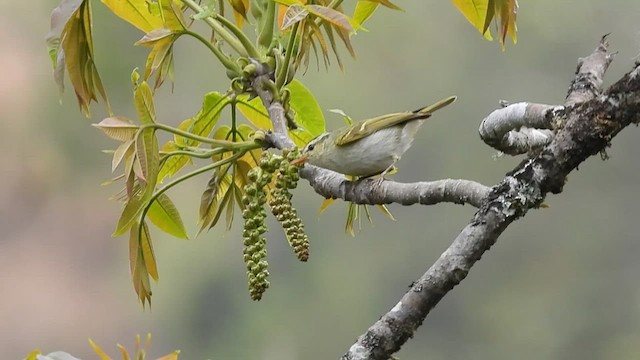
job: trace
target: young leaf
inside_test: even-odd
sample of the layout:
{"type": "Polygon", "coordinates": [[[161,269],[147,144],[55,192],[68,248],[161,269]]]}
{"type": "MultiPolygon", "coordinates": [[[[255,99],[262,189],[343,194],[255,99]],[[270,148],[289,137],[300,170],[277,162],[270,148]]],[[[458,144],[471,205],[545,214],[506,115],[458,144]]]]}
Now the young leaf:
{"type": "Polygon", "coordinates": [[[147,187],[147,192],[152,192],[154,189],[157,182],[159,169],[159,161],[158,144],[154,129],[149,128],[142,130],[141,135],[136,139],[135,144],[136,153],[142,172],[141,177],[138,173],[139,178],[144,181],[147,187]]]}
{"type": "MultiPolygon", "coordinates": [[[[135,140],[136,153],[142,170],[142,176],[140,178],[146,183],[147,187],[146,191],[149,193],[153,191],[157,182],[157,178],[159,170],[159,163],[158,144],[154,128],[145,128],[135,140]]],[[[155,123],[155,109],[153,99],[153,94],[147,83],[144,81],[135,87],[134,94],[134,102],[141,124],[146,125],[150,125],[155,123]]]]}
{"type": "Polygon", "coordinates": [[[303,6],[298,4],[295,4],[288,7],[283,15],[280,28],[284,30],[290,27],[296,23],[301,21],[305,19],[310,12],[303,6]]]}
{"type": "MultiPolygon", "coordinates": [[[[137,221],[130,231],[130,267],[132,271],[132,280],[134,287],[139,299],[144,306],[147,301],[150,305],[151,295],[151,291],[148,268],[145,263],[145,259],[143,254],[144,250],[139,235],[138,224],[137,221]]],[[[151,245],[147,240],[147,244],[151,245]]]]}
{"type": "Polygon", "coordinates": [[[118,116],[114,116],[103,119],[100,123],[96,124],[92,124],[92,126],[97,128],[104,132],[108,137],[122,142],[126,142],[134,139],[135,134],[139,127],[130,120],[124,117],[118,116]]]}
{"type": "Polygon", "coordinates": [[[111,358],[96,344],[93,340],[89,338],[89,341],[90,345],[94,351],[98,356],[100,360],[111,360],[111,358]]]}
{"type": "Polygon", "coordinates": [[[142,192],[138,192],[134,197],[129,198],[124,208],[119,220],[115,232],[111,235],[114,237],[120,236],[130,229],[136,221],[148,199],[149,196],[142,192]]]}
{"type": "Polygon", "coordinates": [[[250,6],[250,0],[227,0],[232,6],[236,23],[239,28],[242,28],[245,20],[247,20],[247,14],[249,10],[250,6]]]}
{"type": "Polygon", "coordinates": [[[152,244],[149,230],[145,221],[142,225],[142,228],[140,242],[140,248],[142,252],[143,257],[147,272],[156,282],[159,280],[155,256],[152,244]]]}
{"type": "Polygon", "coordinates": [[[134,144],[134,140],[130,140],[123,143],[119,145],[119,146],[114,153],[112,161],[112,173],[116,169],[121,162],[124,157],[129,156],[133,156],[134,153],[132,145],[134,144]]]}
{"type": "Polygon", "coordinates": [[[146,81],[143,81],[142,83],[136,86],[134,92],[134,101],[137,114],[142,125],[155,124],[155,109],[153,99],[153,93],[146,81]]]}
{"type": "Polygon", "coordinates": [[[182,220],[176,207],[167,195],[163,193],[157,197],[157,198],[151,205],[147,214],[148,219],[152,222],[161,230],[175,237],[183,239],[188,239],[188,236],[182,220]]]}
{"type": "Polygon", "coordinates": [[[156,77],[154,90],[160,87],[168,75],[173,73],[172,67],[173,61],[173,44],[182,34],[182,29],[178,30],[173,30],[166,28],[159,28],[148,33],[135,44],[152,47],[147,59],[145,67],[144,80],[148,80],[151,75],[155,73],[156,77]]]}
{"type": "Polygon", "coordinates": [[[341,12],[331,8],[319,5],[307,5],[305,8],[311,13],[316,16],[334,25],[335,27],[344,29],[350,33],[353,32],[353,28],[351,24],[348,16],[341,12]]]}
{"type": "MultiPolygon", "coordinates": [[[[230,174],[226,174],[220,178],[215,196],[204,210],[204,216],[200,216],[200,228],[197,234],[199,234],[204,230],[212,227],[216,225],[224,207],[228,205],[231,193],[230,188],[232,181],[230,174]]],[[[229,206],[233,206],[232,202],[229,206]]],[[[204,202],[204,197],[201,203],[204,202]]]]}
{"type": "Polygon", "coordinates": [[[62,2],[60,6],[53,11],[51,21],[51,28],[47,38],[50,55],[54,63],[54,77],[61,93],[64,89],[63,80],[64,67],[66,69],[75,92],[81,111],[88,117],[90,113],[89,105],[91,101],[97,101],[98,93],[104,101],[108,112],[111,113],[108,100],[94,62],[92,32],[92,19],[90,2],[86,0],[80,1],[68,0],[62,2]]]}
{"type": "Polygon", "coordinates": [[[178,356],[180,353],[180,351],[178,350],[166,355],[156,360],[178,360],[178,356]]]}

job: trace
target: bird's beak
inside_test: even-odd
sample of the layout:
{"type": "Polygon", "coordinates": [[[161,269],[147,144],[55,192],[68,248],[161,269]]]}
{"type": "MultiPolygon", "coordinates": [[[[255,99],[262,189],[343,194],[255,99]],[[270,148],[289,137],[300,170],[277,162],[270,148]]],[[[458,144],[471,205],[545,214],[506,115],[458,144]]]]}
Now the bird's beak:
{"type": "Polygon", "coordinates": [[[289,164],[294,165],[301,165],[305,163],[308,158],[308,156],[307,154],[303,154],[298,158],[290,162],[292,163],[289,164]]]}

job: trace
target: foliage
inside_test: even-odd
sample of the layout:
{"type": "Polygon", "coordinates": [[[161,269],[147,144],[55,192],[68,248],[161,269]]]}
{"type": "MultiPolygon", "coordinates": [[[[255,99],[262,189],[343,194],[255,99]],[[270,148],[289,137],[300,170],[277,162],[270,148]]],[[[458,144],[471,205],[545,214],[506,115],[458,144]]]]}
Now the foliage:
{"type": "MultiPolygon", "coordinates": [[[[136,335],[135,352],[132,357],[125,347],[119,344],[117,346],[123,360],[142,360],[146,359],[147,350],[150,346],[151,338],[151,334],[147,334],[145,345],[141,347],[140,336],[136,335]]],[[[68,353],[61,351],[54,352],[44,355],[38,350],[33,350],[24,360],[80,360],[68,353]]],[[[107,355],[93,340],[89,339],[90,344],[100,360],[112,360],[113,358],[107,355]]],[[[178,350],[156,359],[158,360],[178,360],[179,350],[178,350]]]]}
{"type": "MultiPolygon", "coordinates": [[[[91,1],[87,0],[63,0],[53,12],[47,43],[54,68],[54,78],[61,92],[64,88],[64,72],[68,74],[82,112],[89,117],[90,103],[100,97],[105,103],[109,117],[94,125],[120,144],[113,152],[112,169],[122,168],[122,173],[111,181],[122,181],[123,188],[118,197],[124,205],[113,236],[129,234],[130,266],[134,288],[144,307],[151,299],[151,279],[158,281],[159,277],[149,222],[165,233],[185,240],[189,237],[179,212],[166,191],[200,174],[209,174],[210,179],[202,194],[199,210],[199,233],[216,225],[224,211],[228,230],[231,226],[236,206],[242,210],[245,218],[245,232],[258,231],[245,236],[245,257],[259,256],[254,263],[247,262],[249,282],[264,276],[260,286],[250,286],[252,298],[259,299],[267,285],[264,243],[261,239],[264,205],[268,202],[260,200],[248,214],[245,202],[249,191],[261,192],[273,188],[271,207],[283,226],[288,241],[303,262],[308,256],[308,240],[290,203],[289,184],[264,176],[264,183],[256,187],[253,173],[266,170],[260,163],[262,157],[276,159],[262,150],[264,131],[274,128],[269,113],[257,95],[257,90],[267,90],[274,101],[282,105],[287,121],[289,137],[300,147],[325,131],[324,116],[313,95],[296,77],[300,70],[308,67],[312,56],[327,67],[331,65],[332,55],[342,69],[338,43],[351,55],[356,55],[350,36],[361,28],[380,5],[389,9],[401,10],[390,0],[358,0],[350,17],[342,6],[343,0],[234,0],[200,3],[193,0],[102,0],[103,4],[115,14],[144,33],[136,45],[150,48],[142,75],[134,70],[131,77],[137,120],[112,113],[96,65],[93,47],[91,1]],[[175,127],[159,122],[154,106],[154,92],[168,80],[174,82],[174,44],[184,36],[193,37],[210,50],[213,60],[219,62],[230,80],[228,88],[222,92],[214,91],[204,95],[201,109],[175,127]],[[212,36],[208,37],[191,29],[194,21],[202,21],[211,28],[212,36]],[[157,132],[171,133],[174,137],[162,145],[158,142],[157,132]],[[195,163],[198,158],[210,162],[189,172],[182,171],[195,163]],[[224,110],[230,112],[230,123],[218,124],[224,110]],[[253,42],[248,33],[258,34],[253,42]]],[[[496,18],[503,47],[507,34],[515,41],[517,0],[452,1],[481,33],[490,38],[489,25],[496,18]]],[[[359,207],[351,203],[346,230],[353,234],[353,225],[358,218],[359,207]]],[[[294,177],[286,156],[277,160],[282,176],[294,177]]],[[[391,218],[389,211],[381,205],[381,210],[391,218]]]]}

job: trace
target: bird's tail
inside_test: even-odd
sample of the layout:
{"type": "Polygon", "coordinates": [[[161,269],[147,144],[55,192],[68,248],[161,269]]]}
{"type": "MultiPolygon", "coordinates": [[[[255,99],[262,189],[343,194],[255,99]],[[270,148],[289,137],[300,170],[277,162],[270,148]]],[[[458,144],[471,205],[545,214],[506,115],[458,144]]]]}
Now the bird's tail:
{"type": "Polygon", "coordinates": [[[448,97],[443,99],[433,104],[417,110],[413,112],[415,113],[426,114],[430,114],[454,102],[457,98],[457,96],[450,96],[448,97]]]}

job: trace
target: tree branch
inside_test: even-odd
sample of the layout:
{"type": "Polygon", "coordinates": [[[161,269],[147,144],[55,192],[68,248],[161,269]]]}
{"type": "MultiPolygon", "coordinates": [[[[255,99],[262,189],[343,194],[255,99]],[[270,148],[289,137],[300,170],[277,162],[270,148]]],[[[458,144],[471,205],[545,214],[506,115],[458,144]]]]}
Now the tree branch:
{"type": "MultiPolygon", "coordinates": [[[[640,62],[634,68],[613,85],[602,95],[593,97],[566,110],[566,122],[549,144],[535,154],[525,160],[493,188],[478,211],[449,247],[422,277],[417,280],[397,304],[359,337],[342,359],[387,359],[401,347],[422,323],[429,312],[445,295],[465,278],[473,265],[496,241],[499,236],[510,224],[541,204],[547,193],[560,193],[565,183],[567,175],[587,158],[604,150],[615,135],[630,123],[640,123],[640,62]]],[[[611,60],[603,41],[590,57],[583,59],[572,88],[583,78],[582,69],[587,68],[596,78],[601,79],[611,60]],[[587,58],[592,64],[586,67],[587,58]],[[606,56],[593,55],[604,52],[606,56]]],[[[598,93],[601,82],[590,82],[598,93]]]]}

